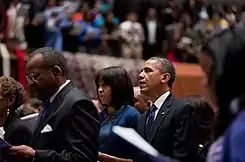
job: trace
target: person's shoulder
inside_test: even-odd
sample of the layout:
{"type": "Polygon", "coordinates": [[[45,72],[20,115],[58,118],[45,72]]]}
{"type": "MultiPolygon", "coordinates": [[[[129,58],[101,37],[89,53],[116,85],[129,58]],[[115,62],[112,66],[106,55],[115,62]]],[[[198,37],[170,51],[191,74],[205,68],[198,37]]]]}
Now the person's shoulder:
{"type": "Polygon", "coordinates": [[[182,112],[191,111],[193,109],[184,99],[178,98],[174,96],[172,96],[171,99],[172,100],[171,104],[171,108],[172,108],[174,109],[176,113],[181,114],[182,112]]]}
{"type": "Polygon", "coordinates": [[[130,105],[125,105],[125,107],[124,108],[126,113],[130,116],[140,116],[140,114],[138,110],[134,107],[130,105]]]}
{"type": "Polygon", "coordinates": [[[139,111],[134,107],[130,105],[125,105],[124,107],[126,111],[128,111],[136,113],[139,111]]]}
{"type": "Polygon", "coordinates": [[[11,125],[13,133],[16,132],[21,132],[31,134],[31,130],[25,122],[19,118],[15,118],[15,119],[11,125]]]}
{"type": "Polygon", "coordinates": [[[88,100],[92,102],[92,101],[88,94],[86,94],[86,93],[75,86],[74,87],[74,88],[70,90],[66,96],[67,99],[72,101],[74,100],[76,102],[83,100],[88,100]]]}
{"type": "Polygon", "coordinates": [[[130,26],[130,22],[129,21],[125,21],[123,22],[118,26],[122,29],[128,29],[130,26]]]}
{"type": "Polygon", "coordinates": [[[180,98],[176,97],[172,95],[171,97],[170,95],[170,99],[173,106],[174,104],[174,107],[178,108],[182,108],[188,105],[187,102],[180,98]]]}

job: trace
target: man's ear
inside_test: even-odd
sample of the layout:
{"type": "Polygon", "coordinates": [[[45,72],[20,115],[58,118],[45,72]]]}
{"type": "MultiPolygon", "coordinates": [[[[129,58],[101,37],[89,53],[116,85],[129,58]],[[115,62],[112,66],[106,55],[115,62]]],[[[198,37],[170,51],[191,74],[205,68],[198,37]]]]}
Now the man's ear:
{"type": "Polygon", "coordinates": [[[161,83],[164,84],[168,83],[168,82],[170,79],[170,74],[169,73],[165,73],[161,75],[161,83]]]}
{"type": "Polygon", "coordinates": [[[62,75],[62,71],[60,67],[56,65],[57,66],[52,67],[51,72],[52,70],[53,75],[56,77],[62,75]]]}

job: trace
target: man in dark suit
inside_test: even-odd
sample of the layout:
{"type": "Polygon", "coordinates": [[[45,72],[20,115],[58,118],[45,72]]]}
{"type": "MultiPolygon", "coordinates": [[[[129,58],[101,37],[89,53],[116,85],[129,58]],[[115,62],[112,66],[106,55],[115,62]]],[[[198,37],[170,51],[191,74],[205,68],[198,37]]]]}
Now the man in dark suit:
{"type": "MultiPolygon", "coordinates": [[[[197,154],[198,145],[197,126],[195,118],[193,114],[193,108],[183,101],[173,96],[170,91],[174,82],[175,78],[175,69],[172,63],[168,60],[164,58],[153,57],[146,61],[144,67],[139,75],[139,78],[141,93],[147,96],[151,99],[152,103],[151,107],[141,116],[138,127],[138,133],[144,138],[157,150],[162,154],[183,162],[194,162],[197,154]]],[[[143,153],[139,157],[138,161],[142,162],[146,161],[150,161],[143,153]]]]}
{"type": "Polygon", "coordinates": [[[96,162],[98,154],[98,145],[97,141],[99,130],[98,113],[96,108],[90,98],[84,93],[74,86],[68,78],[67,80],[67,68],[65,59],[61,52],[49,47],[45,47],[37,50],[31,54],[27,64],[27,77],[29,84],[37,90],[38,99],[42,100],[45,103],[43,111],[40,113],[36,128],[33,135],[32,147],[26,146],[14,146],[10,148],[11,154],[28,158],[35,162],[96,162]]]}
{"type": "Polygon", "coordinates": [[[145,19],[142,24],[144,31],[145,40],[143,44],[144,49],[143,50],[143,58],[146,60],[152,57],[156,56],[160,54],[163,55],[165,52],[167,43],[166,36],[165,28],[163,24],[158,20],[155,8],[149,8],[145,19]]]}

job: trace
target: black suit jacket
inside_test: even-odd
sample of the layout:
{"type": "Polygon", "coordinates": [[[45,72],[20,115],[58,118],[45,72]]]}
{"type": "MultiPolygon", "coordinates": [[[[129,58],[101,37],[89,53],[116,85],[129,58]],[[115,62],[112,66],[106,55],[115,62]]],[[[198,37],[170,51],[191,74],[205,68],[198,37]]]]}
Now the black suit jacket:
{"type": "MultiPolygon", "coordinates": [[[[176,98],[170,94],[162,105],[158,113],[156,118],[150,131],[151,131],[149,143],[157,150],[162,154],[184,162],[194,162],[197,154],[198,145],[198,141],[197,132],[198,131],[196,122],[195,117],[193,114],[193,108],[188,105],[188,104],[181,100],[176,98]]],[[[147,117],[147,111],[141,117],[139,123],[138,129],[138,133],[144,138],[144,133],[145,125],[147,117]]],[[[140,154],[137,161],[143,162],[148,161],[146,162],[152,161],[145,157],[145,155],[140,154]]]]}
{"type": "MultiPolygon", "coordinates": [[[[5,130],[4,138],[7,142],[14,146],[23,145],[30,145],[31,140],[32,136],[32,130],[29,126],[28,128],[28,123],[24,123],[21,119],[18,118],[16,114],[11,114],[7,119],[3,126],[4,132],[5,130]]],[[[20,161],[24,162],[28,159],[20,159],[20,157],[16,157],[9,155],[8,154],[8,150],[3,150],[3,155],[1,155],[1,159],[0,161],[3,160],[3,159],[8,161],[9,162],[16,162],[20,161]]]]}
{"type": "Polygon", "coordinates": [[[99,128],[98,113],[96,108],[90,98],[71,83],[70,83],[60,91],[51,104],[44,117],[41,120],[41,114],[34,132],[32,143],[32,147],[37,151],[33,162],[96,162],[98,154],[98,144],[97,140],[98,138],[99,128]],[[47,124],[52,127],[52,131],[48,132],[41,133],[41,132],[47,124]]]}
{"type": "MultiPolygon", "coordinates": [[[[156,20],[156,26],[157,24],[156,29],[155,37],[156,41],[155,43],[156,47],[156,51],[159,53],[162,53],[163,52],[162,49],[163,41],[166,40],[166,36],[165,27],[159,20],[156,20]]],[[[144,20],[142,24],[144,31],[145,40],[144,42],[144,46],[148,45],[148,37],[149,33],[148,32],[148,27],[146,19],[145,22],[144,20]]]]}
{"type": "Polygon", "coordinates": [[[30,145],[32,135],[32,131],[31,128],[20,119],[16,116],[18,115],[12,114],[14,115],[9,116],[6,121],[4,125],[3,126],[5,132],[4,137],[4,139],[12,145],[14,146],[23,145],[30,145]]]}

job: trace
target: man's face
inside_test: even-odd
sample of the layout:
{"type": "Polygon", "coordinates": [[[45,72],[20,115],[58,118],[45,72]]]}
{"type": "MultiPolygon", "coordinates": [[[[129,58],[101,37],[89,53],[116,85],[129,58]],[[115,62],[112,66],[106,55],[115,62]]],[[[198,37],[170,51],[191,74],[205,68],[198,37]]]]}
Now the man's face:
{"type": "Polygon", "coordinates": [[[150,60],[146,61],[144,66],[140,74],[139,73],[139,77],[140,89],[141,93],[147,96],[151,96],[154,91],[158,89],[158,88],[162,86],[162,74],[159,69],[159,63],[155,60],[150,60]]]}
{"type": "Polygon", "coordinates": [[[55,78],[50,69],[52,69],[44,66],[43,57],[41,54],[35,54],[27,63],[26,69],[27,75],[27,80],[30,87],[31,88],[37,93],[37,98],[43,101],[50,98],[54,90],[55,84],[55,78]]]}
{"type": "Polygon", "coordinates": [[[141,114],[145,112],[150,106],[150,100],[148,100],[145,98],[147,97],[141,94],[139,94],[135,96],[135,105],[134,105],[135,107],[141,114]]]}
{"type": "Polygon", "coordinates": [[[137,14],[135,13],[130,13],[128,16],[128,20],[133,21],[131,22],[136,22],[137,20],[137,14]]]}
{"type": "Polygon", "coordinates": [[[156,10],[153,8],[149,8],[148,13],[149,16],[151,17],[155,17],[156,15],[156,10]]]}

